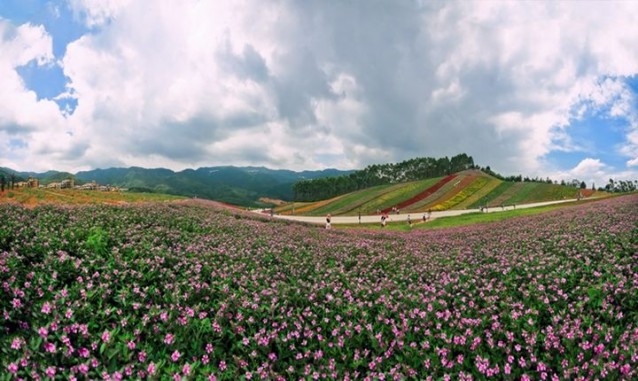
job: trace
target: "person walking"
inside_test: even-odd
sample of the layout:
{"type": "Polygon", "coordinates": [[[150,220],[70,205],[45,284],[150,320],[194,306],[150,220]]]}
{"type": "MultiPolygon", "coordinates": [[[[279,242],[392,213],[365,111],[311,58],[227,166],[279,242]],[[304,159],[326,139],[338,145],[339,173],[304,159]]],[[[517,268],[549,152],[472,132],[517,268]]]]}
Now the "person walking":
{"type": "Polygon", "coordinates": [[[325,228],[327,229],[331,229],[331,216],[329,213],[326,217],[326,223],[325,228]]]}

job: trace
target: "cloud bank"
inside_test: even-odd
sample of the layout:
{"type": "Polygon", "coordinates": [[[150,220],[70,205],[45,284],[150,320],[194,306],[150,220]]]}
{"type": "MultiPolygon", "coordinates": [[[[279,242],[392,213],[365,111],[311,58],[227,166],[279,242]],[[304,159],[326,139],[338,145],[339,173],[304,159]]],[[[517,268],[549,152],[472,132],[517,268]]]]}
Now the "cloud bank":
{"type": "MultiPolygon", "coordinates": [[[[0,20],[0,77],[8,79],[0,91],[0,135],[3,161],[25,169],[77,169],[135,165],[178,169],[219,164],[253,165],[297,169],[332,167],[349,168],[419,156],[449,156],[464,152],[501,173],[565,177],[575,176],[591,182],[616,174],[638,177],[638,125],[636,91],[630,84],[638,72],[638,6],[632,2],[455,2],[194,1],[158,1],[151,7],[142,0],[102,1],[68,0],[75,20],[91,31],[69,44],[63,57],[52,57],[50,35],[40,26],[0,20]],[[59,65],[68,79],[67,91],[58,97],[77,100],[74,112],[59,110],[54,100],[40,99],[22,83],[15,68],[35,60],[38,65],[59,65]],[[608,165],[571,138],[579,121],[591,114],[621,122],[619,144],[607,147],[624,165],[608,165]],[[568,169],[549,158],[549,154],[582,152],[582,160],[568,169]]],[[[603,123],[597,133],[607,133],[603,123]]]]}

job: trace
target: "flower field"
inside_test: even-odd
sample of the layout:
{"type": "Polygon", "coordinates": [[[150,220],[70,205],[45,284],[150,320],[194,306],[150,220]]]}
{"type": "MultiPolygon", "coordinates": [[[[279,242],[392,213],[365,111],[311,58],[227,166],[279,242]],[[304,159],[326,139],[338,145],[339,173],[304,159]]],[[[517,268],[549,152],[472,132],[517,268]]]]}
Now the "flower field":
{"type": "Polygon", "coordinates": [[[276,379],[508,379],[515,380],[604,379],[638,379],[638,196],[632,195],[569,207],[544,214],[491,224],[409,233],[324,230],[217,208],[197,202],[111,206],[39,207],[30,209],[0,204],[0,380],[27,379],[276,379]]]}

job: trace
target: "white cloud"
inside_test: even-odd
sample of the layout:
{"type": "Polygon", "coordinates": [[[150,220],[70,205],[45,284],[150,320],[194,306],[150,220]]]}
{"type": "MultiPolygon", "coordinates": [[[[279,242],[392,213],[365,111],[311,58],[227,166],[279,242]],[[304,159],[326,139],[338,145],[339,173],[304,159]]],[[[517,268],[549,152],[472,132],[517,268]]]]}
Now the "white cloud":
{"type": "Polygon", "coordinates": [[[26,167],[38,169],[48,165],[44,162],[44,157],[39,153],[43,148],[41,142],[43,138],[56,145],[47,154],[59,155],[65,144],[58,135],[64,129],[64,119],[60,114],[57,104],[45,99],[38,100],[36,93],[26,88],[25,84],[15,69],[34,61],[38,65],[53,65],[52,40],[43,27],[26,24],[17,27],[6,20],[0,19],[0,77],[2,81],[0,88],[0,149],[2,161],[9,163],[19,163],[18,168],[28,169],[26,167]]]}
{"type": "MultiPolygon", "coordinates": [[[[345,168],[418,156],[448,156],[466,151],[479,163],[503,172],[545,176],[549,172],[545,156],[554,151],[588,150],[588,146],[570,140],[571,122],[595,110],[628,120],[626,144],[613,148],[626,157],[628,165],[635,165],[638,159],[634,94],[623,79],[638,72],[638,25],[634,19],[638,6],[631,2],[513,2],[491,1],[430,3],[388,2],[360,2],[168,1],[149,3],[139,0],[67,0],[77,19],[93,30],[68,46],[62,65],[70,81],[68,95],[79,102],[73,115],[16,123],[39,131],[31,135],[32,161],[45,159],[57,169],[73,169],[119,165],[165,166],[176,169],[217,164],[252,164],[301,169],[335,166],[345,168]],[[49,119],[62,125],[52,129],[49,119]]],[[[14,56],[39,57],[36,43],[16,48],[14,56]]],[[[29,94],[19,83],[4,94],[29,94]]],[[[594,169],[589,161],[589,171],[612,172],[610,165],[594,169]]],[[[48,53],[37,59],[51,61],[49,38],[48,53]]]]}
{"type": "Polygon", "coordinates": [[[586,182],[588,189],[593,182],[597,188],[604,187],[611,177],[615,180],[635,180],[638,176],[638,171],[634,170],[625,170],[621,171],[615,170],[603,162],[599,159],[591,158],[585,158],[579,162],[576,166],[566,171],[560,171],[549,174],[550,178],[560,180],[570,181],[575,179],[586,182]]]}
{"type": "Polygon", "coordinates": [[[73,12],[75,18],[79,21],[83,22],[87,27],[91,28],[100,27],[114,20],[131,2],[130,0],[67,0],[70,8],[73,12]]]}

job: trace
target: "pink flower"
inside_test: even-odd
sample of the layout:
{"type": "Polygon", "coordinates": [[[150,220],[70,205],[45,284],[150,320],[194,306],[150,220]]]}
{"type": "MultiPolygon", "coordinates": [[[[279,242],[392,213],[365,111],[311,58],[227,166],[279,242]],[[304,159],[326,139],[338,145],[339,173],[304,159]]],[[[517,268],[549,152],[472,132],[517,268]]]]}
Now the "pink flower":
{"type": "Polygon", "coordinates": [[[18,370],[18,365],[14,363],[10,363],[7,368],[10,373],[15,374],[18,370]]]}
{"type": "Polygon", "coordinates": [[[181,356],[181,355],[178,350],[174,351],[172,355],[171,356],[172,361],[174,362],[178,361],[181,356]]]}
{"type": "Polygon", "coordinates": [[[182,369],[182,373],[187,376],[191,374],[190,373],[191,369],[189,364],[185,364],[182,369]]]}
{"type": "Polygon", "coordinates": [[[17,350],[21,348],[23,344],[23,340],[20,338],[14,338],[13,342],[12,340],[11,348],[17,350]]]}
{"type": "Polygon", "coordinates": [[[46,374],[49,378],[53,378],[55,376],[56,372],[56,371],[55,367],[48,367],[45,372],[46,374]]]}
{"type": "Polygon", "coordinates": [[[102,341],[104,342],[108,342],[110,338],[110,333],[108,331],[104,331],[101,337],[102,341]]]}
{"type": "Polygon", "coordinates": [[[165,337],[164,342],[169,345],[173,343],[174,339],[174,335],[169,333],[165,335],[165,337]]]}
{"type": "Polygon", "coordinates": [[[631,369],[631,368],[629,364],[626,364],[621,367],[620,368],[620,373],[624,375],[628,375],[631,369]]]}
{"type": "Polygon", "coordinates": [[[22,305],[22,303],[20,299],[15,298],[13,299],[12,300],[12,306],[17,309],[18,307],[19,309],[22,305]]]}
{"type": "Polygon", "coordinates": [[[56,351],[56,347],[55,344],[48,342],[44,344],[44,348],[46,352],[53,353],[56,351]]]}
{"type": "Polygon", "coordinates": [[[147,368],[147,371],[150,375],[154,375],[156,370],[155,365],[154,363],[150,363],[147,368]]]}
{"type": "Polygon", "coordinates": [[[216,376],[213,374],[212,374],[208,377],[208,381],[217,381],[216,376]]]}
{"type": "Polygon", "coordinates": [[[138,361],[140,362],[144,362],[146,359],[146,353],[143,351],[138,354],[138,361]]]}
{"type": "Polygon", "coordinates": [[[89,368],[87,364],[80,364],[78,368],[79,372],[85,375],[88,373],[89,368]]]}
{"type": "Polygon", "coordinates": [[[225,361],[221,361],[219,364],[219,368],[222,372],[223,371],[225,370],[227,366],[226,367],[226,363],[225,361]]]}
{"type": "Polygon", "coordinates": [[[135,349],[136,345],[134,341],[129,341],[127,345],[130,350],[131,350],[135,349]]]}
{"type": "Polygon", "coordinates": [[[51,311],[51,304],[50,306],[49,302],[45,302],[42,307],[41,310],[41,312],[45,314],[49,314],[51,311]]]}

